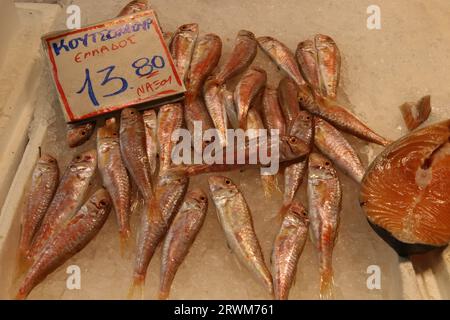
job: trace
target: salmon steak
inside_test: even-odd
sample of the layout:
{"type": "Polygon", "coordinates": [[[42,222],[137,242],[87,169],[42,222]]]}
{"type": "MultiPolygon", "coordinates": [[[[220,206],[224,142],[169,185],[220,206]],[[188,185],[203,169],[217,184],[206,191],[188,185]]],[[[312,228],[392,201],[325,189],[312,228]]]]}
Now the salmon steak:
{"type": "Polygon", "coordinates": [[[450,120],[442,122],[414,131],[393,143],[380,154],[372,164],[363,178],[360,197],[360,203],[370,223],[377,233],[402,256],[423,252],[438,247],[446,246],[450,241],[450,199],[448,195],[450,188],[450,120]]]}

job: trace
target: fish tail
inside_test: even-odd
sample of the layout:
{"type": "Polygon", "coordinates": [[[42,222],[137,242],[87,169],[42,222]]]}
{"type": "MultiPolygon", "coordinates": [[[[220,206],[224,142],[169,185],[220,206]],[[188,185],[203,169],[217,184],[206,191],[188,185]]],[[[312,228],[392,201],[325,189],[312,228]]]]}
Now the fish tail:
{"type": "Polygon", "coordinates": [[[138,299],[143,300],[144,298],[145,275],[135,275],[132,283],[129,289],[127,297],[128,300],[133,300],[137,298],[138,299]]]}
{"type": "Polygon", "coordinates": [[[334,297],[333,289],[334,285],[333,280],[333,272],[331,268],[328,268],[322,271],[321,270],[320,281],[320,299],[325,300],[333,299],[334,297]]]}
{"type": "Polygon", "coordinates": [[[131,232],[129,229],[125,229],[125,230],[120,231],[119,235],[120,243],[120,253],[122,258],[125,257],[126,253],[129,252],[131,245],[131,240],[130,242],[131,236],[130,238],[131,232]]]}
{"type": "Polygon", "coordinates": [[[17,300],[25,300],[27,296],[27,294],[21,291],[19,291],[16,295],[14,299],[17,300]]]}
{"type": "Polygon", "coordinates": [[[158,300],[167,300],[169,296],[169,290],[160,290],[158,294],[158,300]]]}
{"type": "Polygon", "coordinates": [[[27,271],[30,267],[32,265],[32,261],[28,259],[26,255],[21,254],[18,258],[16,272],[15,271],[14,281],[17,281],[23,274],[27,272],[27,271]]]}

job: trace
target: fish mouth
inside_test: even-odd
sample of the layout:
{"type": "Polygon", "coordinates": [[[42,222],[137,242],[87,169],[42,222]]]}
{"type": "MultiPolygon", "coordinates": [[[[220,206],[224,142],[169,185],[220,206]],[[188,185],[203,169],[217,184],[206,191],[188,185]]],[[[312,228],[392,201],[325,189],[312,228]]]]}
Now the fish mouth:
{"type": "Polygon", "coordinates": [[[189,32],[187,31],[193,32],[197,32],[198,30],[198,24],[196,23],[192,23],[188,24],[185,24],[179,27],[180,31],[184,31],[189,32]]]}
{"type": "Polygon", "coordinates": [[[255,36],[253,32],[246,30],[241,30],[238,32],[238,36],[245,36],[250,38],[255,39],[255,36]]]}

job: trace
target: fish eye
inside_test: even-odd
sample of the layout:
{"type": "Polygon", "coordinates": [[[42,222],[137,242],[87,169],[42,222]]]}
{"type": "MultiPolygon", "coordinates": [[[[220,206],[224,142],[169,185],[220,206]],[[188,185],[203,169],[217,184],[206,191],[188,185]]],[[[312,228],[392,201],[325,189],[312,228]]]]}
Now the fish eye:
{"type": "Polygon", "coordinates": [[[133,115],[134,115],[134,111],[131,111],[130,114],[133,115]]]}
{"type": "Polygon", "coordinates": [[[80,155],[76,156],[75,160],[76,159],[77,160],[81,160],[81,156],[80,155]]]}
{"type": "Polygon", "coordinates": [[[83,130],[82,132],[81,130],[81,135],[83,135],[83,137],[86,133],[87,132],[83,130]]]}
{"type": "Polygon", "coordinates": [[[294,137],[292,137],[288,140],[292,143],[294,143],[298,140],[294,137]]]}
{"type": "Polygon", "coordinates": [[[201,196],[200,199],[201,201],[205,201],[207,199],[203,196],[201,196]]]}
{"type": "Polygon", "coordinates": [[[117,136],[117,133],[113,133],[113,136],[117,136]]]}
{"type": "Polygon", "coordinates": [[[102,207],[106,206],[106,202],[103,200],[102,199],[99,203],[102,207]]]}
{"type": "Polygon", "coordinates": [[[330,164],[329,160],[328,162],[327,160],[325,163],[326,166],[329,166],[330,164]]]}
{"type": "Polygon", "coordinates": [[[232,182],[228,179],[224,181],[226,182],[225,183],[228,185],[232,184],[230,183],[232,182]]]}
{"type": "Polygon", "coordinates": [[[305,118],[308,120],[310,120],[310,117],[308,116],[305,118]]]}

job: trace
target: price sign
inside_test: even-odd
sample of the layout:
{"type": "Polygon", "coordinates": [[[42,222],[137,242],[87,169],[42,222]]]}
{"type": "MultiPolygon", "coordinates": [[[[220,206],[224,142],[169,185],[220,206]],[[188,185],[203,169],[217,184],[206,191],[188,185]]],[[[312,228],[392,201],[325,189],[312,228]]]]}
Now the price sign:
{"type": "Polygon", "coordinates": [[[42,38],[45,50],[51,65],[53,77],[67,122],[74,122],[91,118],[129,106],[147,102],[154,105],[178,100],[182,98],[185,88],[177,73],[161,32],[155,15],[152,9],[132,15],[118,18],[77,30],[48,34],[42,38]]]}

